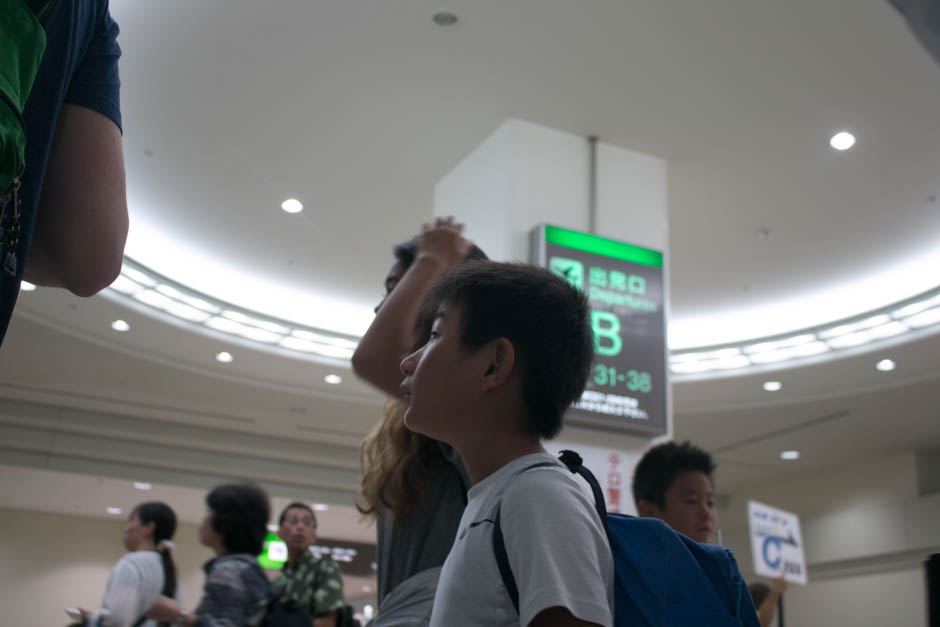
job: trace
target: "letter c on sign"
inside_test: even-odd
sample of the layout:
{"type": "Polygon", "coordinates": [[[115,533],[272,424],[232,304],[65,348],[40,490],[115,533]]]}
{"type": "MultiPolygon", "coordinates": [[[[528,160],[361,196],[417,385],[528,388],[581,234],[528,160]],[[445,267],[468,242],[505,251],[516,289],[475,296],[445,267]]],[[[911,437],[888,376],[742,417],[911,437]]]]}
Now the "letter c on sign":
{"type": "Polygon", "coordinates": [[[763,544],[762,551],[762,556],[766,564],[771,568],[778,568],[781,562],[780,557],[781,542],[779,538],[775,536],[767,536],[763,544]],[[768,549],[771,544],[776,545],[776,558],[772,561],[770,557],[768,549]]]}

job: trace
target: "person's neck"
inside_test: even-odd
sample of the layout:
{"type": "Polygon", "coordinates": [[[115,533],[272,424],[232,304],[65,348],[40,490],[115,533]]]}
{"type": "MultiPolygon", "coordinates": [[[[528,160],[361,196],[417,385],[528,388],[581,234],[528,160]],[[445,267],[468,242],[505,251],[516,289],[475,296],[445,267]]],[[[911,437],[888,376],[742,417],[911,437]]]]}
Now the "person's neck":
{"type": "Polygon", "coordinates": [[[152,540],[144,540],[136,547],[135,551],[152,551],[156,550],[155,544],[152,540]]]}
{"type": "Polygon", "coordinates": [[[471,483],[475,485],[510,462],[524,456],[545,451],[539,440],[517,433],[510,433],[482,438],[454,445],[460,456],[467,470],[471,483]]]}
{"type": "Polygon", "coordinates": [[[308,549],[304,549],[300,551],[288,551],[288,560],[286,564],[287,568],[291,569],[295,568],[298,563],[308,551],[308,549]]]}

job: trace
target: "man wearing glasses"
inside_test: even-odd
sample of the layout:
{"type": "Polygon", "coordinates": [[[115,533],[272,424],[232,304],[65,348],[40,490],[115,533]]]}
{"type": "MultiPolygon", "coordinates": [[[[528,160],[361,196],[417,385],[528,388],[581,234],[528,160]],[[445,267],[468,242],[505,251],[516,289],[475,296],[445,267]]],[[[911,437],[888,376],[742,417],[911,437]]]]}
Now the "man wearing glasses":
{"type": "Polygon", "coordinates": [[[342,576],[339,566],[329,557],[315,558],[309,549],[317,540],[316,528],[317,524],[313,510],[304,502],[292,502],[282,512],[279,519],[279,537],[285,542],[288,552],[288,560],[280,574],[272,582],[272,593],[285,605],[294,605],[304,610],[311,618],[313,627],[333,627],[339,624],[338,618],[344,607],[342,576]]]}

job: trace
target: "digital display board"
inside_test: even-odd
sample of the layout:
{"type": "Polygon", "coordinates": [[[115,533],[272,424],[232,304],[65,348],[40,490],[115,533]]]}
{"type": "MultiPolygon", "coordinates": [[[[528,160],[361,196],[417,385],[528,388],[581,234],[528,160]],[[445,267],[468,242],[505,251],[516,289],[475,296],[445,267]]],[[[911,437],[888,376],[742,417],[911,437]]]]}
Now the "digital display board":
{"type": "Polygon", "coordinates": [[[626,243],[547,225],[539,225],[531,233],[531,255],[533,263],[546,267],[585,293],[591,312],[591,322],[594,339],[594,361],[586,388],[580,400],[573,404],[567,420],[651,435],[665,434],[667,429],[667,396],[663,261],[663,253],[626,243]]]}
{"type": "MultiPolygon", "coordinates": [[[[364,576],[374,575],[375,570],[374,565],[376,558],[376,546],[372,544],[320,538],[309,550],[316,559],[326,556],[336,561],[345,575],[364,576]]],[[[281,570],[288,559],[288,552],[286,544],[273,532],[268,532],[263,545],[262,553],[258,557],[259,564],[262,568],[272,570],[281,570]]]]}

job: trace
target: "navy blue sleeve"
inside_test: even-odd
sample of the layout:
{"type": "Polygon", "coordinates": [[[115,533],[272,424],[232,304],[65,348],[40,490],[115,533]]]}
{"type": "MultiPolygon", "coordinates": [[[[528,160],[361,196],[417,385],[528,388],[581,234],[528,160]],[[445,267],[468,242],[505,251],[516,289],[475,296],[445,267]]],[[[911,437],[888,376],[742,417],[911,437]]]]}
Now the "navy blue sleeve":
{"type": "Polygon", "coordinates": [[[86,107],[99,112],[113,120],[118,127],[122,128],[120,105],[120,81],[117,61],[122,53],[117,40],[119,29],[117,24],[110,16],[107,2],[103,2],[94,27],[94,32],[83,57],[71,81],[65,99],[68,103],[86,107]]]}

